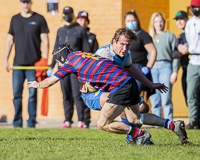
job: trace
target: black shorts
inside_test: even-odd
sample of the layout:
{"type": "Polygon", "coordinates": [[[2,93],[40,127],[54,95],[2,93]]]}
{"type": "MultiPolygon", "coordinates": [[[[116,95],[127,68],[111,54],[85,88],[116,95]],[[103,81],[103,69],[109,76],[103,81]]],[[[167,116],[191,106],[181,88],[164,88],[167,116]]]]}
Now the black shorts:
{"type": "Polygon", "coordinates": [[[110,93],[106,102],[119,105],[128,106],[134,105],[140,102],[140,98],[139,91],[137,84],[134,78],[131,78],[127,83],[118,90],[116,92],[110,93]]]}

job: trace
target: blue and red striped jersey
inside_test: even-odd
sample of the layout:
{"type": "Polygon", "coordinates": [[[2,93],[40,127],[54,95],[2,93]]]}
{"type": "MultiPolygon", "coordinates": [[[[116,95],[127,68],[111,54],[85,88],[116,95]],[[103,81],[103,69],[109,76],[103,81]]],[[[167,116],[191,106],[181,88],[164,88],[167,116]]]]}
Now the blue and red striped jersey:
{"type": "Polygon", "coordinates": [[[68,57],[64,65],[59,67],[59,69],[54,75],[59,78],[62,79],[66,76],[71,73],[74,73],[78,78],[78,79],[84,83],[89,83],[92,87],[104,90],[105,91],[110,91],[111,93],[114,92],[119,89],[131,78],[133,78],[129,73],[121,68],[117,65],[107,59],[91,53],[79,52],[72,52],[68,57]]]}

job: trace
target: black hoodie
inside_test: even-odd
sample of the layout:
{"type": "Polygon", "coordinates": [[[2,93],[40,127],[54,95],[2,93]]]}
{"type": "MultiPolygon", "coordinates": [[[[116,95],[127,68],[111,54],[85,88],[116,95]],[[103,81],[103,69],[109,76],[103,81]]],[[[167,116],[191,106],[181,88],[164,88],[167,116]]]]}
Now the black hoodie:
{"type": "MultiPolygon", "coordinates": [[[[69,41],[70,44],[74,51],[79,51],[90,52],[90,49],[91,47],[88,41],[87,35],[85,29],[81,27],[78,23],[73,23],[68,26],[66,26],[66,25],[58,29],[57,33],[56,40],[54,47],[54,49],[58,48],[59,46],[60,45],[65,43],[65,41],[69,41]]],[[[53,57],[50,67],[53,68],[54,68],[56,62],[54,58],[53,57]]]]}

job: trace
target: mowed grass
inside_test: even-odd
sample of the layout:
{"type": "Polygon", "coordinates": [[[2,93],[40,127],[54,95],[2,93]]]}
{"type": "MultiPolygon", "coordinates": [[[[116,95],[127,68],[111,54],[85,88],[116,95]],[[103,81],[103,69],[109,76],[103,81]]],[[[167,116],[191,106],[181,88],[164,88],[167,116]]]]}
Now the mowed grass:
{"type": "Polygon", "coordinates": [[[60,160],[67,159],[77,159],[75,160],[84,159],[89,159],[93,160],[100,159],[117,159],[124,160],[131,159],[135,160],[140,159],[146,159],[161,160],[168,159],[183,160],[194,159],[192,160],[200,159],[200,130],[189,130],[188,133],[189,141],[195,144],[194,145],[188,146],[181,146],[180,142],[175,134],[170,131],[163,129],[145,129],[150,132],[152,136],[152,141],[156,144],[153,146],[134,146],[128,145],[125,141],[125,135],[122,135],[110,133],[96,129],[86,129],[82,130],[77,128],[65,129],[66,130],[54,129],[29,129],[23,128],[21,129],[0,129],[0,159],[14,159],[12,160],[21,159],[38,159],[42,160],[49,159],[56,159],[60,160]]]}

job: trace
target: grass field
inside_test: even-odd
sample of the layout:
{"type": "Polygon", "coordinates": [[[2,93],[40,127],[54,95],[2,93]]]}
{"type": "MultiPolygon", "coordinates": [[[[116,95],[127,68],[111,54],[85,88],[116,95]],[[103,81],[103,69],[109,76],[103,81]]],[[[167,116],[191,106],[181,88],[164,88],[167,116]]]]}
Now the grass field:
{"type": "Polygon", "coordinates": [[[133,146],[126,144],[125,139],[125,135],[114,134],[103,131],[96,129],[87,129],[83,130],[76,128],[72,128],[70,129],[61,130],[59,129],[0,129],[0,159],[14,159],[12,160],[20,159],[18,160],[27,159],[38,159],[42,160],[49,159],[56,159],[60,160],[69,159],[77,159],[75,160],[84,159],[89,159],[93,160],[100,159],[118,159],[122,160],[133,159],[133,160],[142,159],[164,160],[165,159],[185,160],[194,159],[192,160],[200,159],[200,130],[189,130],[188,133],[189,141],[195,144],[191,146],[181,146],[177,136],[170,131],[163,129],[145,129],[152,134],[152,141],[156,144],[153,146],[133,146]]]}

